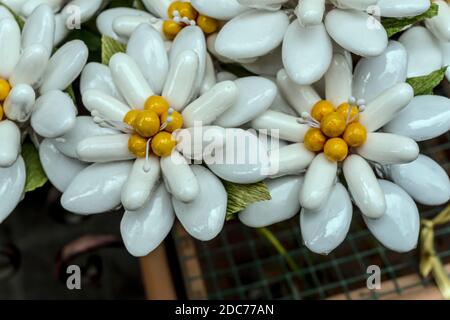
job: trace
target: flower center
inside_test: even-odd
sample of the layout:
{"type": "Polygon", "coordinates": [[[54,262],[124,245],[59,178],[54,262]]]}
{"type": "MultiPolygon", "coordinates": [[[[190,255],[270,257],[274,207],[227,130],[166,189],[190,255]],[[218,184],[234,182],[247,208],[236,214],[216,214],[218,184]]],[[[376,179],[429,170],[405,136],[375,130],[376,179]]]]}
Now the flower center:
{"type": "Polygon", "coordinates": [[[169,107],[168,103],[162,96],[152,96],[147,99],[143,110],[131,110],[124,117],[123,121],[134,129],[134,133],[130,138],[128,144],[128,148],[136,157],[141,158],[148,157],[150,150],[156,155],[160,157],[165,157],[171,154],[176,145],[176,141],[172,136],[172,132],[179,129],[183,126],[183,119],[181,114],[169,107]]]}
{"type": "Polygon", "coordinates": [[[173,40],[176,36],[184,27],[198,25],[206,35],[213,33],[217,30],[219,26],[218,21],[212,18],[199,14],[191,4],[187,2],[176,1],[172,3],[169,7],[168,12],[169,19],[165,20],[163,26],[163,31],[165,35],[169,40],[173,40]]]}
{"type": "Polygon", "coordinates": [[[304,137],[304,143],[306,148],[311,151],[317,153],[323,151],[328,159],[336,162],[345,160],[349,152],[349,147],[359,147],[365,143],[367,136],[367,132],[364,126],[359,123],[359,114],[365,109],[365,100],[356,101],[354,98],[350,98],[348,103],[343,103],[336,108],[333,104],[325,100],[321,100],[314,105],[311,111],[311,115],[307,113],[302,114],[302,118],[298,121],[311,127],[306,133],[304,137]]]}
{"type": "Polygon", "coordinates": [[[1,122],[4,118],[5,114],[4,115],[4,110],[2,105],[8,96],[11,90],[11,87],[8,81],[4,79],[0,79],[0,120],[1,122]]]}

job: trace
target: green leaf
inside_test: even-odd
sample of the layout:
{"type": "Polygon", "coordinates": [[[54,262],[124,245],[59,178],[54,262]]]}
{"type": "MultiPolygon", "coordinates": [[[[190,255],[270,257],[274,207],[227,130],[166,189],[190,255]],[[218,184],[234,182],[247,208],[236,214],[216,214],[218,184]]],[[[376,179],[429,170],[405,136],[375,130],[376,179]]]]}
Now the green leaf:
{"type": "Polygon", "coordinates": [[[33,191],[43,186],[48,180],[42,167],[40,161],[38,152],[32,143],[28,142],[25,142],[22,147],[22,156],[24,160],[26,168],[26,177],[25,192],[33,191]]]}
{"type": "Polygon", "coordinates": [[[145,11],[146,9],[141,0],[135,0],[133,4],[133,7],[138,10],[142,10],[145,11]]]}
{"type": "Polygon", "coordinates": [[[106,65],[108,65],[111,58],[114,54],[119,53],[124,53],[126,50],[126,46],[117,41],[107,36],[102,36],[102,63],[106,65]]]}
{"type": "Polygon", "coordinates": [[[21,30],[22,30],[25,24],[25,20],[16,13],[8,6],[2,3],[1,5],[5,7],[13,16],[18,24],[21,30]]]}
{"type": "Polygon", "coordinates": [[[446,66],[442,68],[433,72],[428,75],[424,76],[409,78],[405,81],[413,87],[415,96],[422,95],[432,95],[434,90],[443,80],[448,67],[446,66]]]}
{"type": "Polygon", "coordinates": [[[384,27],[387,31],[388,37],[392,37],[395,34],[404,30],[408,26],[422,21],[426,19],[432,18],[437,15],[439,10],[439,6],[435,3],[433,3],[428,10],[424,13],[420,15],[413,17],[399,18],[401,19],[395,18],[382,18],[381,22],[384,27]]]}
{"type": "Polygon", "coordinates": [[[75,91],[74,93],[73,85],[70,85],[65,91],[71,98],[75,104],[77,103],[76,98],[75,91]]]}
{"type": "Polygon", "coordinates": [[[251,204],[257,202],[262,201],[271,200],[271,196],[269,191],[265,183],[263,182],[252,184],[245,185],[241,184],[237,184],[225,181],[223,183],[228,195],[227,212],[227,221],[234,219],[235,214],[241,211],[251,204]]]}

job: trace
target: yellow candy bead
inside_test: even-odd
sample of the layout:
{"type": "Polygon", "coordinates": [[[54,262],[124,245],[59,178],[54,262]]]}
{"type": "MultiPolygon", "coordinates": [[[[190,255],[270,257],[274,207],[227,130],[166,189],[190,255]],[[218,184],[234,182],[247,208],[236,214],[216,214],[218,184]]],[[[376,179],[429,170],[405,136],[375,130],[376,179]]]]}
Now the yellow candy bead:
{"type": "Polygon", "coordinates": [[[4,113],[3,108],[4,107],[0,106],[0,121],[3,120],[4,113]]]}
{"type": "Polygon", "coordinates": [[[128,147],[129,151],[139,158],[142,158],[146,156],[146,152],[147,144],[148,139],[146,139],[137,134],[134,134],[129,138],[128,143],[128,147]]]}
{"type": "Polygon", "coordinates": [[[143,109],[153,111],[160,116],[167,112],[169,108],[169,104],[168,103],[163,97],[159,96],[152,96],[147,99],[147,100],[143,109]]]}
{"type": "Polygon", "coordinates": [[[162,124],[166,122],[168,118],[171,117],[171,120],[167,125],[164,130],[171,133],[183,127],[183,119],[182,115],[179,112],[175,111],[169,117],[168,112],[164,113],[161,118],[161,122],[162,124]]]}
{"type": "Polygon", "coordinates": [[[197,25],[202,29],[205,34],[211,34],[217,31],[219,27],[219,24],[217,20],[213,18],[208,17],[203,15],[199,15],[197,19],[197,25]]]}
{"type": "Polygon", "coordinates": [[[11,90],[11,87],[8,81],[3,79],[0,79],[0,101],[4,101],[8,96],[11,90]]]}
{"type": "MultiPolygon", "coordinates": [[[[347,120],[350,106],[349,103],[342,103],[336,110],[337,113],[339,113],[344,116],[345,119],[347,120]]],[[[352,123],[359,120],[359,111],[357,107],[352,105],[350,117],[348,119],[351,120],[353,119],[352,123]]]]}
{"type": "Polygon", "coordinates": [[[321,100],[314,105],[311,111],[311,116],[315,119],[320,122],[327,115],[333,112],[334,112],[334,107],[332,103],[326,100],[321,100]]]}
{"type": "Polygon", "coordinates": [[[349,146],[354,147],[358,147],[362,145],[366,141],[367,137],[367,132],[364,126],[359,123],[351,123],[347,128],[344,133],[343,137],[345,141],[349,146]]]}
{"type": "Polygon", "coordinates": [[[322,119],[321,124],[321,129],[324,134],[329,137],[332,138],[340,136],[345,130],[346,128],[346,119],[340,113],[334,112],[327,115],[322,119]]]}
{"type": "Polygon", "coordinates": [[[157,114],[153,111],[148,110],[144,110],[139,113],[136,118],[134,122],[134,127],[139,134],[143,137],[149,138],[153,136],[159,132],[160,126],[160,120],[157,114]]]}
{"type": "Polygon", "coordinates": [[[342,161],[347,157],[348,153],[348,147],[346,143],[343,139],[339,138],[332,138],[327,141],[324,148],[324,153],[328,160],[339,162],[337,161],[342,161]]]}
{"type": "Polygon", "coordinates": [[[174,2],[169,6],[168,13],[170,18],[174,17],[173,11],[178,11],[180,16],[182,17],[186,17],[191,20],[195,20],[197,17],[198,13],[193,7],[190,3],[177,1],[178,2],[174,2]]]}
{"type": "Polygon", "coordinates": [[[321,131],[320,129],[314,128],[310,128],[305,135],[304,140],[304,144],[307,149],[313,152],[317,152],[322,151],[324,146],[327,139],[321,131]]]}
{"type": "Polygon", "coordinates": [[[176,36],[182,29],[182,26],[175,22],[171,20],[165,20],[163,24],[163,30],[164,34],[169,40],[173,40],[176,36]]]}
{"type": "Polygon", "coordinates": [[[167,132],[160,132],[155,136],[153,138],[151,144],[152,149],[155,155],[159,156],[160,157],[165,157],[170,155],[175,147],[176,146],[176,142],[173,138],[171,134],[167,132]]]}
{"type": "Polygon", "coordinates": [[[138,115],[141,111],[142,110],[130,110],[125,116],[123,120],[123,122],[124,122],[129,125],[133,127],[134,127],[135,120],[138,115]]]}

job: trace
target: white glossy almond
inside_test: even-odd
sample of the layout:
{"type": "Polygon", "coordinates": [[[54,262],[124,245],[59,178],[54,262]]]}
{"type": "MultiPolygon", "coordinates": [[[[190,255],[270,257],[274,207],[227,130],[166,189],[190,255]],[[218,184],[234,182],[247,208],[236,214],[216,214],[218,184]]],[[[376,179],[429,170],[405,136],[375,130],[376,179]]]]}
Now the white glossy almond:
{"type": "MultiPolygon", "coordinates": [[[[437,0],[433,2],[438,5],[439,9],[438,10],[438,15],[430,19],[426,19],[425,22],[426,27],[440,40],[446,42],[450,42],[450,8],[449,4],[445,1],[441,0],[437,0]]],[[[426,0],[421,1],[427,2],[426,0]]]]}
{"type": "Polygon", "coordinates": [[[128,150],[128,141],[130,136],[126,134],[118,134],[116,135],[110,135],[90,137],[83,140],[77,145],[77,154],[79,159],[86,162],[107,162],[133,159],[136,157],[128,150]]]}
{"type": "Polygon", "coordinates": [[[245,6],[240,4],[238,0],[218,0],[214,1],[206,0],[192,0],[191,2],[195,9],[202,14],[216,19],[223,20],[229,20],[250,9],[245,6]]]}
{"type": "Polygon", "coordinates": [[[21,51],[21,34],[20,29],[15,20],[11,18],[5,18],[0,21],[0,43],[7,44],[7,49],[0,50],[0,61],[2,62],[0,65],[0,77],[7,80],[12,73],[15,67],[19,60],[21,51]]]}
{"type": "Polygon", "coordinates": [[[407,0],[379,0],[377,5],[379,6],[380,14],[381,16],[386,17],[398,18],[407,17],[412,17],[417,16],[427,11],[430,7],[430,1],[426,0],[417,0],[413,1],[407,0]]]}
{"type": "Polygon", "coordinates": [[[26,177],[26,173],[25,164],[23,158],[20,156],[11,166],[3,167],[0,163],[0,181],[2,181],[0,189],[0,223],[2,223],[11,213],[15,208],[20,201],[22,197],[25,185],[26,177]]]}
{"type": "Polygon", "coordinates": [[[9,120],[0,121],[0,135],[3,139],[0,139],[0,168],[4,167],[8,167],[12,165],[17,159],[19,155],[21,146],[21,134],[19,129],[15,123],[9,120]]]}
{"type": "Polygon", "coordinates": [[[32,87],[26,84],[20,84],[14,87],[13,87],[3,105],[5,115],[6,115],[9,120],[20,122],[24,122],[28,121],[34,108],[35,100],[35,92],[32,87]]]}
{"type": "Polygon", "coordinates": [[[344,55],[338,53],[333,55],[330,67],[326,73],[325,76],[326,100],[330,101],[334,106],[338,106],[343,103],[348,101],[348,100],[352,95],[352,69],[348,64],[346,59],[344,55]]]}
{"type": "Polygon", "coordinates": [[[123,121],[125,116],[131,109],[125,104],[113,97],[101,91],[94,89],[89,90],[85,91],[82,97],[83,103],[88,110],[94,115],[104,120],[123,121]]]}
{"type": "Polygon", "coordinates": [[[49,55],[47,49],[43,45],[35,44],[28,47],[23,51],[20,59],[14,69],[9,80],[10,84],[14,87],[20,84],[26,84],[36,89],[39,86],[47,66],[49,59],[49,55]]]}
{"type": "Polygon", "coordinates": [[[55,28],[55,20],[53,12],[51,7],[47,5],[39,5],[26,20],[22,33],[22,48],[26,49],[33,45],[37,44],[41,44],[46,48],[48,57],[49,57],[53,49],[54,38],[55,28]]]}
{"type": "Polygon", "coordinates": [[[297,121],[298,118],[276,111],[269,110],[260,116],[254,119],[251,123],[252,128],[259,130],[267,130],[263,133],[273,136],[276,136],[283,140],[294,142],[303,142],[304,135],[308,131],[309,127],[303,124],[299,124],[297,121]]]}
{"type": "Polygon", "coordinates": [[[304,0],[300,2],[295,10],[295,13],[298,19],[299,23],[304,26],[314,26],[320,24],[322,21],[325,10],[325,0],[304,0]]]}
{"type": "Polygon", "coordinates": [[[285,146],[278,149],[271,150],[269,153],[271,170],[271,177],[278,177],[288,175],[299,174],[304,171],[311,163],[315,159],[315,155],[312,151],[307,150],[303,143],[296,143],[289,145],[285,146]]]}
{"type": "Polygon", "coordinates": [[[83,96],[86,91],[92,89],[98,90],[124,103],[124,100],[114,83],[111,72],[108,66],[98,63],[92,62],[94,63],[88,63],[84,69],[81,75],[80,84],[80,91],[83,96]]]}

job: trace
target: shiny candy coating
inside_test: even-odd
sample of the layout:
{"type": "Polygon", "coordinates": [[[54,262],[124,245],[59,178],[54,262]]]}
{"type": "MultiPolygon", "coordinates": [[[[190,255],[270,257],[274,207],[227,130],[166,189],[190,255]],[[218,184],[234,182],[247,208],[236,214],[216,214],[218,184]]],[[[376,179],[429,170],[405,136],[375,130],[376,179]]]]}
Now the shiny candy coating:
{"type": "Polygon", "coordinates": [[[7,80],[1,79],[0,80],[0,101],[4,101],[8,96],[11,90],[11,86],[7,80]]]}
{"type": "Polygon", "coordinates": [[[144,110],[139,113],[136,117],[134,123],[134,127],[141,136],[149,138],[155,135],[159,131],[160,125],[160,120],[157,114],[153,111],[148,110],[144,110]]]}
{"type": "Polygon", "coordinates": [[[129,125],[133,127],[134,127],[134,125],[136,118],[140,112],[140,110],[130,110],[125,116],[123,120],[123,122],[124,122],[129,125]]]}
{"type": "Polygon", "coordinates": [[[332,103],[326,100],[321,100],[314,105],[311,111],[311,113],[312,117],[318,121],[322,121],[324,117],[334,112],[334,107],[332,103]]]}
{"type": "Polygon", "coordinates": [[[167,112],[169,108],[169,104],[163,97],[159,96],[152,96],[147,99],[143,109],[153,111],[160,116],[167,112]]]}
{"type": "Polygon", "coordinates": [[[336,108],[336,112],[340,114],[346,118],[346,120],[348,116],[349,122],[353,122],[358,121],[359,117],[359,111],[357,107],[353,105],[351,108],[350,116],[349,113],[350,104],[348,103],[343,103],[336,108]]]}
{"type": "Polygon", "coordinates": [[[325,144],[327,139],[324,135],[320,129],[314,128],[310,128],[305,135],[304,139],[304,143],[307,149],[313,152],[319,152],[323,150],[325,144]]]}
{"type": "Polygon", "coordinates": [[[367,132],[365,128],[359,123],[353,123],[349,124],[344,133],[343,137],[345,141],[349,146],[354,147],[358,147],[362,145],[366,141],[367,137],[367,132]]]}
{"type": "Polygon", "coordinates": [[[182,116],[179,112],[175,111],[173,113],[169,114],[169,112],[165,112],[161,117],[161,123],[163,123],[163,124],[167,122],[167,124],[164,129],[166,131],[171,133],[177,130],[182,128],[183,124],[183,118],[182,116]],[[167,120],[169,119],[170,121],[167,120]]]}
{"type": "Polygon", "coordinates": [[[142,137],[138,134],[134,134],[129,138],[128,143],[128,148],[136,157],[140,158],[145,157],[147,148],[147,139],[146,139],[142,137]]]}
{"type": "Polygon", "coordinates": [[[321,129],[324,134],[329,137],[332,138],[340,136],[345,130],[346,128],[346,119],[342,114],[335,112],[334,112],[327,115],[322,119],[321,124],[321,129]]]}
{"type": "Polygon", "coordinates": [[[324,148],[324,152],[328,160],[333,161],[342,161],[347,157],[348,153],[348,146],[346,142],[342,139],[340,138],[332,138],[327,141],[324,148]]]}
{"type": "Polygon", "coordinates": [[[158,156],[161,157],[165,157],[170,155],[175,147],[176,146],[176,142],[173,138],[171,134],[167,132],[160,132],[152,139],[151,144],[152,151],[158,156]]]}

